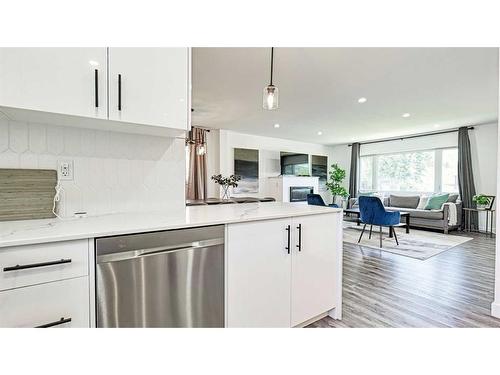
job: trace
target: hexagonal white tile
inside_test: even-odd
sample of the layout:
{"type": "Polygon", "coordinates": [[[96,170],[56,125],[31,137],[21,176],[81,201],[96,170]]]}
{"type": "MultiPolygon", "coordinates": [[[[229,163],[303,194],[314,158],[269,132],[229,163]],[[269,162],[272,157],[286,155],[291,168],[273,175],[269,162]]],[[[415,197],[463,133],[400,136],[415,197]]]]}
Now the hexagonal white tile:
{"type": "Polygon", "coordinates": [[[34,153],[38,153],[38,154],[46,152],[47,147],[46,132],[46,126],[42,124],[35,124],[29,123],[29,150],[34,153]]]}
{"type": "Polygon", "coordinates": [[[9,124],[9,147],[13,152],[20,153],[25,152],[28,148],[28,127],[27,123],[10,121],[9,124]]]}

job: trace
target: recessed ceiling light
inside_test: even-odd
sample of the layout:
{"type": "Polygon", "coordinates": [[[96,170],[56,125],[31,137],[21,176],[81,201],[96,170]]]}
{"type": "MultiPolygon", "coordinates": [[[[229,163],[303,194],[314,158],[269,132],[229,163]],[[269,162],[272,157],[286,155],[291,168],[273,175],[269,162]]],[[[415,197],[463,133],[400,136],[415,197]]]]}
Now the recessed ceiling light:
{"type": "Polygon", "coordinates": [[[406,118],[410,117],[410,113],[405,113],[401,116],[404,118],[406,118]]]}
{"type": "Polygon", "coordinates": [[[364,97],[362,97],[358,99],[358,103],[364,103],[368,100],[364,97]]]}
{"type": "Polygon", "coordinates": [[[434,124],[435,129],[436,128],[438,128],[442,125],[438,124],[434,124]]]}
{"type": "Polygon", "coordinates": [[[275,125],[274,123],[274,128],[279,128],[280,126],[280,124],[276,123],[275,125]]]}
{"type": "Polygon", "coordinates": [[[92,66],[98,66],[99,64],[97,61],[91,60],[90,59],[89,64],[92,66]]]}
{"type": "Polygon", "coordinates": [[[318,131],[317,134],[319,136],[321,136],[323,134],[322,131],[318,131]]]}

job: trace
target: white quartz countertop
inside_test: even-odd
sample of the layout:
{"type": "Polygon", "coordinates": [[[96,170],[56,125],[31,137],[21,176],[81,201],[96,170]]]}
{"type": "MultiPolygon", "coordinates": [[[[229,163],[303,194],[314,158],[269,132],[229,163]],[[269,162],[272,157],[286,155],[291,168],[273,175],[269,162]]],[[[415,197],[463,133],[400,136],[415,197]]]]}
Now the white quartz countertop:
{"type": "Polygon", "coordinates": [[[193,206],[179,212],[145,212],[112,214],[82,218],[33,220],[0,222],[0,248],[5,247],[70,240],[155,231],[252,221],[328,213],[341,213],[341,209],[328,207],[312,206],[292,203],[266,202],[260,203],[230,204],[203,206],[193,206]]]}

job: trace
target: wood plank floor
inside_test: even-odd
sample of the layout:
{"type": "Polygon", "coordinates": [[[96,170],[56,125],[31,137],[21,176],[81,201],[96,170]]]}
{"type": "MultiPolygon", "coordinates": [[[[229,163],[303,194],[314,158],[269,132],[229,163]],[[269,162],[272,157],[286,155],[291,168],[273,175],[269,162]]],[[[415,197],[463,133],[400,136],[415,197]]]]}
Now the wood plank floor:
{"type": "MultiPolygon", "coordinates": [[[[484,235],[467,233],[473,240],[424,261],[379,251],[344,242],[343,307],[343,319],[339,321],[326,317],[308,327],[500,327],[500,320],[490,316],[490,305],[493,299],[494,286],[495,240],[484,235]]],[[[459,232],[451,235],[464,235],[459,232]]]]}

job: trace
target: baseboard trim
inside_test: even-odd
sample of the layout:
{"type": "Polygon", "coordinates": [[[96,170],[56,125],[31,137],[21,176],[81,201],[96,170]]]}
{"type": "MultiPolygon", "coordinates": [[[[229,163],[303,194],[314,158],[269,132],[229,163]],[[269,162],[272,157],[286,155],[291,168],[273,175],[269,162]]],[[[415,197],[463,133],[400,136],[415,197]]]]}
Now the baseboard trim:
{"type": "Polygon", "coordinates": [[[500,318],[500,303],[495,301],[491,304],[491,315],[497,318],[500,318]]]}
{"type": "Polygon", "coordinates": [[[327,316],[328,316],[328,312],[325,312],[308,320],[293,327],[294,328],[302,328],[323,318],[327,316]]]}

